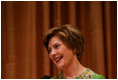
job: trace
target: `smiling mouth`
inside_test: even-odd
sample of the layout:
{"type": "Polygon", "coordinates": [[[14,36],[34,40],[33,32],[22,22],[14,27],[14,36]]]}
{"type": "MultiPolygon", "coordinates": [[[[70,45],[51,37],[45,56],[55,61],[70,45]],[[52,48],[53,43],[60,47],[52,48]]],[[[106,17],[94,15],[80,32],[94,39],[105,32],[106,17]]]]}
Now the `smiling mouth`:
{"type": "Polygon", "coordinates": [[[59,57],[55,59],[54,59],[56,63],[60,62],[60,60],[64,57],[62,56],[60,57],[59,57]]]}

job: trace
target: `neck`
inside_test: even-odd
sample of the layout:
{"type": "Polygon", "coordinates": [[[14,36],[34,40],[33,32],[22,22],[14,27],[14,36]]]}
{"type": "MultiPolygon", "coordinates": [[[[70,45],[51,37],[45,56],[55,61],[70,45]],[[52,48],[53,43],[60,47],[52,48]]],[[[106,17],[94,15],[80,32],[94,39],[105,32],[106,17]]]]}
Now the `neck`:
{"type": "Polygon", "coordinates": [[[72,79],[76,77],[81,75],[86,69],[85,67],[81,65],[79,61],[77,59],[76,57],[69,66],[68,64],[68,68],[67,66],[64,70],[63,68],[64,78],[68,78],[67,79],[69,78],[72,79]]]}

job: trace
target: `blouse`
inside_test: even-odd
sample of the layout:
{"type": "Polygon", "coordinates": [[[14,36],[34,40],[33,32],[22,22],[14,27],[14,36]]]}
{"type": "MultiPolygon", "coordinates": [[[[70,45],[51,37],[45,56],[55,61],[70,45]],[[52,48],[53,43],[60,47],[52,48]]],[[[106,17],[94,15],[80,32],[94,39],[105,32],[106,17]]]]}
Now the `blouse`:
{"type": "MultiPolygon", "coordinates": [[[[90,69],[88,67],[87,70],[84,72],[79,76],[75,77],[75,79],[105,79],[105,77],[96,73],[90,69]]],[[[63,77],[63,73],[59,74],[58,76],[52,77],[50,78],[53,79],[65,79],[63,77]]]]}

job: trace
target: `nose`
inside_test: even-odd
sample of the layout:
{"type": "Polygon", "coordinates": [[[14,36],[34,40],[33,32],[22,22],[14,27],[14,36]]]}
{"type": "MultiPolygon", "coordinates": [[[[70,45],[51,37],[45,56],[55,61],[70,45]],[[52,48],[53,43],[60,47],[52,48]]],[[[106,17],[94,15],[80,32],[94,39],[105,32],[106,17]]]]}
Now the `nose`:
{"type": "Polygon", "coordinates": [[[56,53],[57,54],[56,50],[52,49],[51,53],[49,54],[54,57],[55,57],[56,53]]]}

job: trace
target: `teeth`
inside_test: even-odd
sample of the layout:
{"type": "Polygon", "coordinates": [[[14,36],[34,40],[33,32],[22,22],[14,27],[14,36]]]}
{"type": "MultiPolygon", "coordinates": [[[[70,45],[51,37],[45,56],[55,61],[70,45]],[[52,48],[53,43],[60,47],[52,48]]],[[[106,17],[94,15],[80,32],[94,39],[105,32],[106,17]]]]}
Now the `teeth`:
{"type": "Polygon", "coordinates": [[[56,59],[54,60],[57,61],[61,59],[61,57],[60,57],[56,59]]]}

